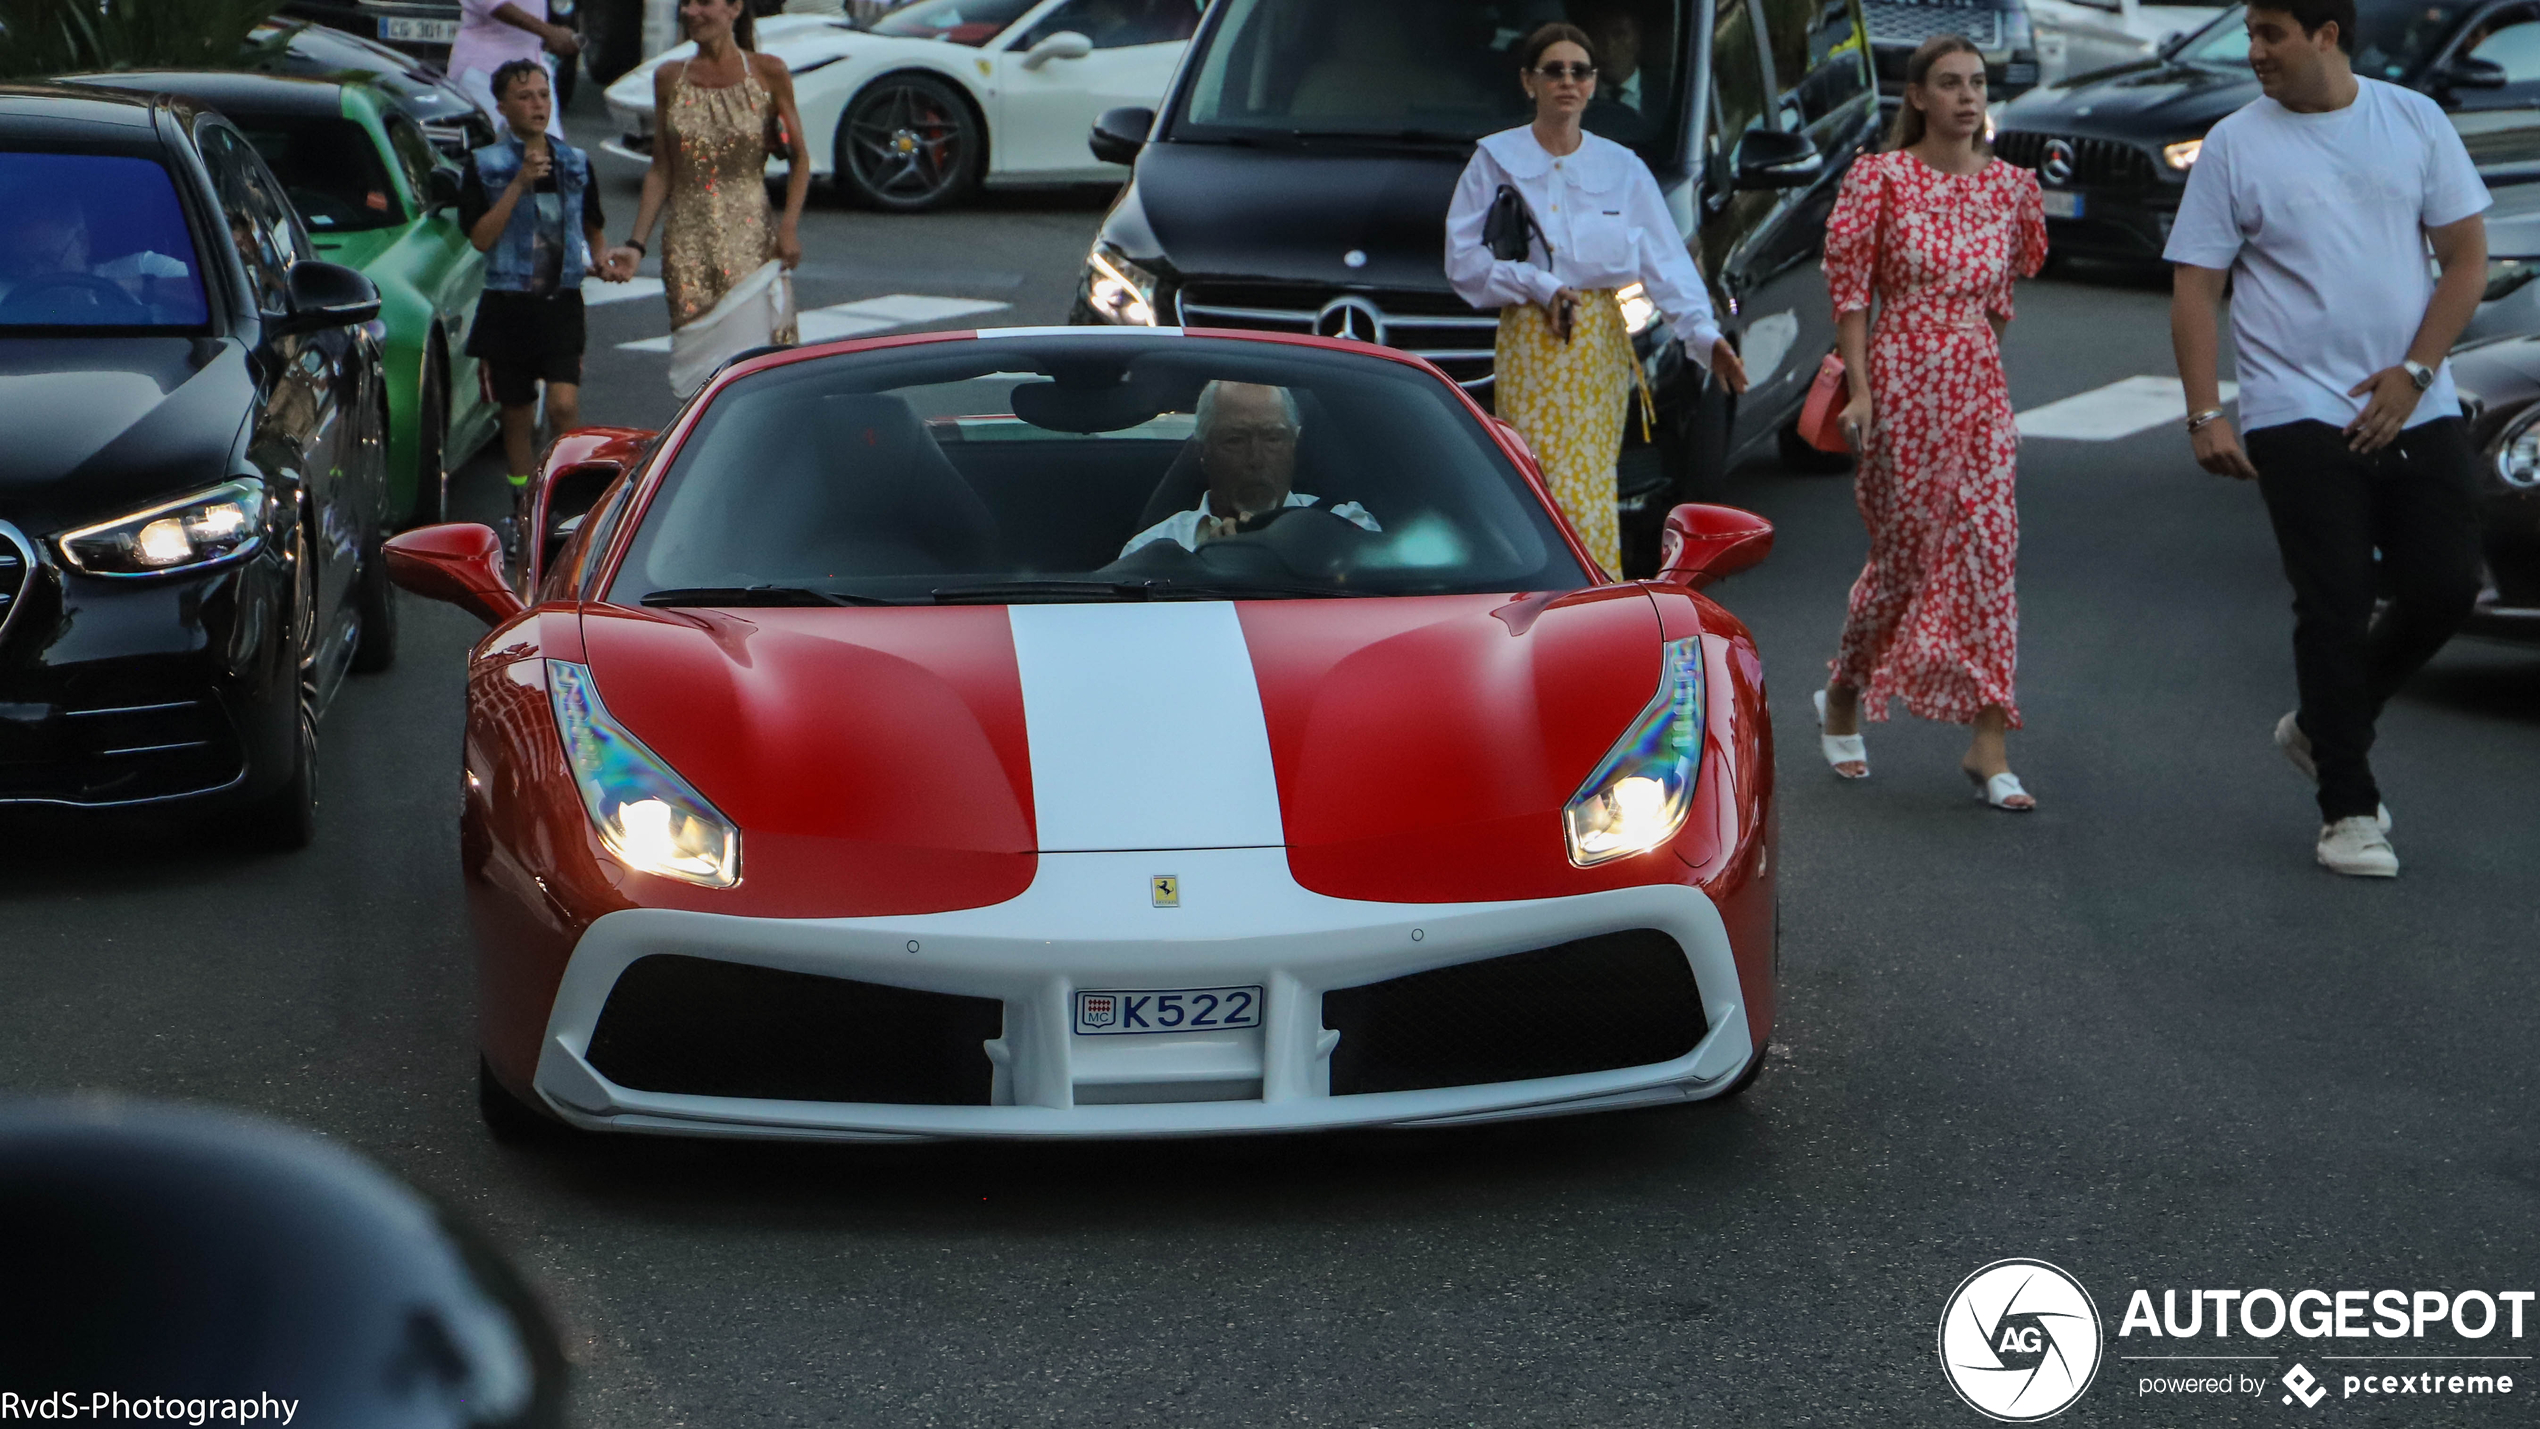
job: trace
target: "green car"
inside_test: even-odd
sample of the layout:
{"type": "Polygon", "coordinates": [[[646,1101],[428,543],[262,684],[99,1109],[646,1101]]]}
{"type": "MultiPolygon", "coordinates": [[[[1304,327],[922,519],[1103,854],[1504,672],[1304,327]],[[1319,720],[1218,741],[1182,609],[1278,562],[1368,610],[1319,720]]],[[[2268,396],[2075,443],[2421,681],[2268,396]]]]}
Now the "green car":
{"type": "Polygon", "coordinates": [[[388,403],[390,508],[408,525],[436,523],[446,515],[448,473],[495,434],[499,414],[478,376],[478,361],[464,354],[464,339],[483,281],[485,263],[455,223],[456,179],[413,120],[367,84],[234,72],[188,71],[83,76],[79,82],[185,95],[217,109],[247,135],[280,180],[323,256],[361,271],[380,290],[388,403]]]}

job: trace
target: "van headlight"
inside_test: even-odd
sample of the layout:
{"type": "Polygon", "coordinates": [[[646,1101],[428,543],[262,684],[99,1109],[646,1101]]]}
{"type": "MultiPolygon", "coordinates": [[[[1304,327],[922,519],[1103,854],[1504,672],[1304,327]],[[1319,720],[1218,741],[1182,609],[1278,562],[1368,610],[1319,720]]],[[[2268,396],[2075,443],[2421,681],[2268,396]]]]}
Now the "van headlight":
{"type": "Polygon", "coordinates": [[[1663,681],[1652,703],[1634,722],[1564,808],[1564,830],[1572,863],[1583,868],[1662,847],[1678,833],[1691,809],[1704,741],[1704,664],[1700,638],[1667,641],[1662,648],[1663,681]]]}
{"type": "Polygon", "coordinates": [[[268,502],[262,480],[241,478],[184,498],[60,535],[56,541],[67,564],[86,575],[131,577],[200,569],[248,556],[262,543],[268,502]]]}
{"type": "Polygon", "coordinates": [[[1089,304],[1096,315],[1106,322],[1123,325],[1154,326],[1158,323],[1155,301],[1158,284],[1155,276],[1127,259],[1116,246],[1099,241],[1089,253],[1087,278],[1089,304]]]}
{"type": "Polygon", "coordinates": [[[1644,284],[1635,282],[1615,292],[1616,300],[1628,334],[1635,337],[1647,329],[1658,318],[1658,311],[1653,301],[1647,296],[1644,284]]]}
{"type": "Polygon", "coordinates": [[[2170,168],[2183,171],[2191,168],[2200,156],[2204,141],[2202,137],[2165,145],[2161,151],[2163,160],[2170,168]]]}
{"type": "Polygon", "coordinates": [[[551,703],[578,791],[605,847],[631,869],[711,888],[729,888],[739,881],[740,838],[737,829],[698,792],[606,712],[587,666],[549,659],[546,666],[551,703]]]}
{"type": "Polygon", "coordinates": [[[2511,487],[2527,489],[2540,485],[2540,404],[2535,404],[2510,422],[2499,439],[2496,449],[2495,465],[2500,477],[2511,487]]]}

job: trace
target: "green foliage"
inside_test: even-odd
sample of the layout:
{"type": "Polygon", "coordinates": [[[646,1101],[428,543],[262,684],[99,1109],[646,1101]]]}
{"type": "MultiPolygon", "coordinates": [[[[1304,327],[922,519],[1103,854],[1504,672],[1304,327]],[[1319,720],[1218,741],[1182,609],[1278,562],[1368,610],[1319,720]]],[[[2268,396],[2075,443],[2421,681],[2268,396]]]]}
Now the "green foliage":
{"type": "Polygon", "coordinates": [[[102,70],[225,67],[236,63],[252,29],[271,15],[281,0],[0,0],[0,77],[22,79],[102,70]]]}

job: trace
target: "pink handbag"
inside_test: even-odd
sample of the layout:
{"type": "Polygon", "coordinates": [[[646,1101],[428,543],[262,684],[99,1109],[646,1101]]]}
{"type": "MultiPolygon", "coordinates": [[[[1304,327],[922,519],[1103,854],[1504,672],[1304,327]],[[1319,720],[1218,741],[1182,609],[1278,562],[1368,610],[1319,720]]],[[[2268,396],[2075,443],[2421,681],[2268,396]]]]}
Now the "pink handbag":
{"type": "Polygon", "coordinates": [[[1846,367],[1838,354],[1828,354],[1823,360],[1812,382],[1797,425],[1798,434],[1813,448],[1828,453],[1848,453],[1851,449],[1842,427],[1841,416],[1849,401],[1846,367]]]}

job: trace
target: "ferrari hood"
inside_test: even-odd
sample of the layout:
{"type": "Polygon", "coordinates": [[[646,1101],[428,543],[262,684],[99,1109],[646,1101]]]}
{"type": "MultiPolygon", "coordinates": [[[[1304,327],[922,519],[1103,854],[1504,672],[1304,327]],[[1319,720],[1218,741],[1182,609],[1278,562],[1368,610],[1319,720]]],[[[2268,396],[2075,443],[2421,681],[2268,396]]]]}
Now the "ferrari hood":
{"type": "Polygon", "coordinates": [[[593,611],[583,622],[590,668],[609,711],[745,830],[993,854],[1288,846],[1302,880],[1316,857],[1367,858],[1396,871],[1470,863],[1459,851],[1477,841],[1566,875],[1559,810],[1658,688],[1660,625],[1649,598],[1630,587],[1574,595],[641,613],[593,611]]]}
{"type": "MultiPolygon", "coordinates": [[[[757,20],[758,51],[783,60],[794,75],[861,55],[889,55],[910,59],[951,54],[966,56],[978,53],[968,47],[922,38],[877,35],[861,30],[836,15],[774,15],[757,20]]],[[[648,112],[653,108],[653,75],[662,63],[693,57],[695,45],[683,42],[635,67],[609,85],[604,95],[610,104],[623,111],[648,112]]]]}

